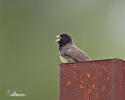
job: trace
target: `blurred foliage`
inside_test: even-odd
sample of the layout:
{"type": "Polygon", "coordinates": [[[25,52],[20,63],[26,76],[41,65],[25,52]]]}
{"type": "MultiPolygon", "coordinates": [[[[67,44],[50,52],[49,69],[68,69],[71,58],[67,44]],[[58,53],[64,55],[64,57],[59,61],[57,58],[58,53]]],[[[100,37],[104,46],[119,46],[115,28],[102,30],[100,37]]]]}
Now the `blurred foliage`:
{"type": "Polygon", "coordinates": [[[3,100],[17,99],[28,100],[58,100],[58,64],[61,63],[58,54],[58,46],[55,40],[55,36],[62,32],[66,32],[70,34],[73,38],[78,47],[82,49],[87,52],[89,56],[93,59],[104,59],[117,57],[120,58],[125,59],[125,55],[124,54],[125,48],[124,44],[125,40],[125,29],[124,31],[125,22],[124,17],[125,19],[125,1],[121,0],[0,0],[0,61],[0,99],[3,100]],[[27,97],[8,97],[6,92],[8,89],[17,90],[22,90],[26,93],[27,97]]]}

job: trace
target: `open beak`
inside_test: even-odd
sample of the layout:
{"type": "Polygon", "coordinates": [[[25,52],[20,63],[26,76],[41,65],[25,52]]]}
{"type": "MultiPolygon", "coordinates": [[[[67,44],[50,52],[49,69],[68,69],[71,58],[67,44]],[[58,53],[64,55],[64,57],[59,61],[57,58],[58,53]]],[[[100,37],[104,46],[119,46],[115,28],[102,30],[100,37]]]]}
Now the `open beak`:
{"type": "Polygon", "coordinates": [[[60,41],[61,38],[60,35],[57,35],[56,37],[57,39],[56,40],[57,42],[60,41]]]}

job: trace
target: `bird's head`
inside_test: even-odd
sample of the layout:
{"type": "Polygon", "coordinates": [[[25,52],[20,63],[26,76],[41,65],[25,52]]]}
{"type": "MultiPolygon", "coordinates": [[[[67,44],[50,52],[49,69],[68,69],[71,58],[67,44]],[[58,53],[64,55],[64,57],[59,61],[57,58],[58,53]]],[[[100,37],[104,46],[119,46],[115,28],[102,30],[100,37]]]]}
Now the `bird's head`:
{"type": "Polygon", "coordinates": [[[57,40],[56,39],[57,43],[58,41],[59,47],[63,47],[65,45],[69,43],[72,43],[72,39],[69,35],[65,34],[60,34],[62,35],[58,35],[56,36],[57,40]]]}

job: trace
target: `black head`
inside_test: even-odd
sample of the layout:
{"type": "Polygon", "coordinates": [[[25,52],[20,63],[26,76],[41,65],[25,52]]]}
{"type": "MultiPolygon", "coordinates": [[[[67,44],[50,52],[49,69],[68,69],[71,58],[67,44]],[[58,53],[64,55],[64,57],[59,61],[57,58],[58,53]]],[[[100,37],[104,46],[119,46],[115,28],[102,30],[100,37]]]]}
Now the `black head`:
{"type": "Polygon", "coordinates": [[[58,38],[57,41],[59,45],[59,49],[60,48],[69,43],[72,43],[72,40],[70,36],[66,34],[63,34],[56,36],[58,38]]]}

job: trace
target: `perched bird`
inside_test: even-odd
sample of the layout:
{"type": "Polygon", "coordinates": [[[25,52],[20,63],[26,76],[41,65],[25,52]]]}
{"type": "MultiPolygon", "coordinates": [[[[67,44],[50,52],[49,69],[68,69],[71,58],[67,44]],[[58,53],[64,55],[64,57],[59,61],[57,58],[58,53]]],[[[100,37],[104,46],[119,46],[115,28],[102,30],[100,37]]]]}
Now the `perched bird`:
{"type": "Polygon", "coordinates": [[[63,34],[56,36],[57,40],[56,41],[58,42],[59,46],[59,54],[62,62],[64,63],[79,62],[89,61],[90,59],[88,55],[83,51],[76,46],[73,42],[71,37],[67,34],[63,34]]]}

